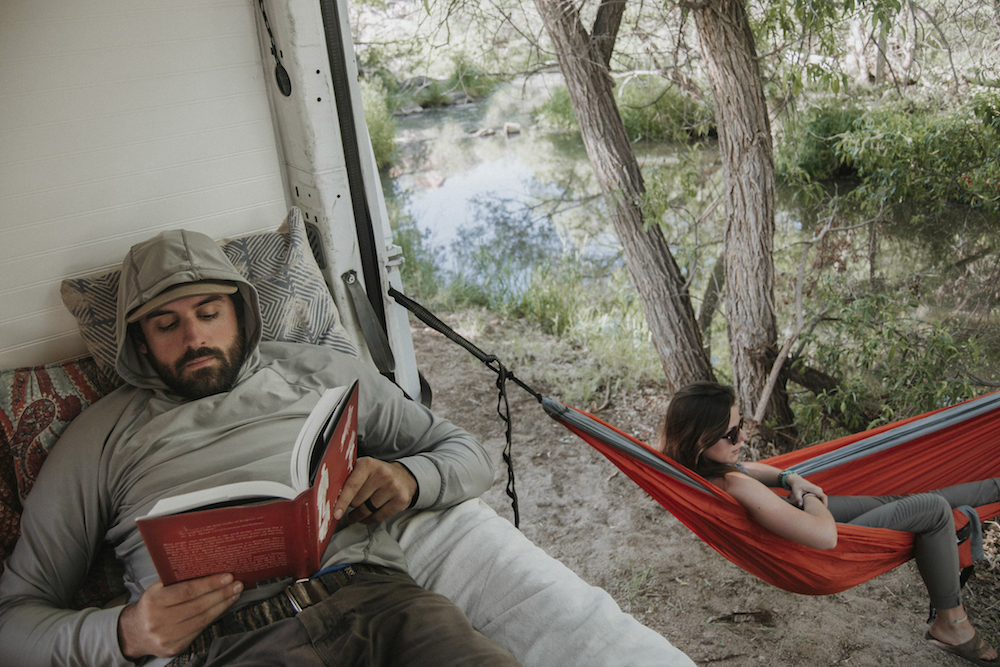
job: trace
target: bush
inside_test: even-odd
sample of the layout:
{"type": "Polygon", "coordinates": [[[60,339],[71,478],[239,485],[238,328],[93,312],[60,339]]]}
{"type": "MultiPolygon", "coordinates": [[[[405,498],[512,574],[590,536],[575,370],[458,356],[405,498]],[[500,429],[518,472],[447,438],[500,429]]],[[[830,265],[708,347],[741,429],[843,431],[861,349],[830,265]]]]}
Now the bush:
{"type": "Polygon", "coordinates": [[[484,97],[493,91],[504,80],[500,77],[486,74],[479,67],[468,61],[463,55],[453,56],[453,72],[445,86],[450,90],[460,90],[475,98],[484,97]]]}
{"type": "Polygon", "coordinates": [[[862,115],[862,110],[856,107],[831,103],[823,106],[811,107],[795,122],[788,125],[781,141],[776,148],[775,162],[778,174],[789,180],[804,178],[811,181],[822,181],[856,175],[856,169],[851,160],[837,152],[837,145],[841,138],[852,129],[862,115]]]}
{"type": "Polygon", "coordinates": [[[647,77],[635,77],[620,85],[617,103],[630,140],[644,140],[664,142],[685,142],[691,139],[715,133],[714,113],[710,107],[681,92],[676,86],[670,85],[659,78],[647,77]]]}
{"type": "MultiPolygon", "coordinates": [[[[715,132],[713,111],[707,106],[682,93],[674,86],[670,86],[660,79],[649,77],[638,77],[622,84],[617,99],[618,108],[630,140],[644,140],[666,142],[686,142],[715,132]]],[[[536,121],[564,131],[576,131],[578,127],[569,93],[564,85],[554,90],[550,98],[536,109],[533,115],[536,121]]]]}
{"type": "Polygon", "coordinates": [[[396,133],[396,125],[386,99],[385,90],[379,79],[363,80],[360,83],[365,119],[378,169],[383,170],[391,166],[396,158],[397,150],[395,141],[396,133]]]}
{"type": "Polygon", "coordinates": [[[554,89],[549,99],[533,111],[534,120],[563,131],[579,131],[568,90],[564,85],[554,89]]]}
{"type": "Polygon", "coordinates": [[[824,296],[831,302],[844,303],[840,308],[829,313],[820,327],[808,337],[810,365],[838,379],[841,385],[836,392],[800,397],[795,411],[806,441],[827,440],[848,432],[855,432],[953,404],[978,395],[968,372],[983,363],[979,338],[946,323],[922,320],[914,315],[920,305],[915,298],[901,298],[900,292],[881,289],[851,293],[827,283],[824,296]]]}
{"type": "Polygon", "coordinates": [[[908,101],[884,105],[865,113],[835,146],[838,156],[856,167],[862,182],[853,196],[867,202],[872,210],[901,203],[929,205],[928,212],[939,211],[948,204],[959,204],[984,208],[995,213],[1000,211],[1000,128],[998,124],[998,93],[981,92],[953,109],[921,108],[908,101]]]}

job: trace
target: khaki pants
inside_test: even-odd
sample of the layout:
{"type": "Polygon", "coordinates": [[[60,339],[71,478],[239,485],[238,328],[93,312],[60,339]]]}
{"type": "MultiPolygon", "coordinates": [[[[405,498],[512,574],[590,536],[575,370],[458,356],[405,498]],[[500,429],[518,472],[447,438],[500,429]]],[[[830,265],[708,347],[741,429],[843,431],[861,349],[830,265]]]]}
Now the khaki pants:
{"type": "Polygon", "coordinates": [[[516,667],[520,664],[503,648],[475,630],[461,611],[450,601],[419,586],[403,572],[386,575],[362,573],[325,600],[306,609],[294,617],[278,621],[258,630],[222,637],[214,640],[207,654],[196,657],[188,664],[199,667],[301,666],[400,667],[466,667],[483,666],[516,667]]]}

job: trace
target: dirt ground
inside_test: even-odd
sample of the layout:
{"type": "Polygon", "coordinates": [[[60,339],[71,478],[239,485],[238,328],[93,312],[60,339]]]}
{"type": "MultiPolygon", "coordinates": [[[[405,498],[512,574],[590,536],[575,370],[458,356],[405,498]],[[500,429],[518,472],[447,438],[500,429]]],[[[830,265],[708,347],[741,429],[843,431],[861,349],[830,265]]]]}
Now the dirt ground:
{"type": "MultiPolygon", "coordinates": [[[[623,609],[667,638],[700,665],[739,666],[843,665],[928,667],[970,664],[923,641],[929,604],[913,562],[843,593],[822,597],[796,595],[779,590],[749,575],[707,546],[598,453],[545,415],[533,397],[511,384],[508,390],[513,427],[513,460],[520,513],[520,527],[523,533],[590,583],[607,589],[623,609]]],[[[460,347],[417,322],[412,329],[418,364],[433,389],[433,410],[477,436],[495,456],[498,477],[484,498],[503,516],[513,521],[512,507],[505,493],[506,471],[500,456],[504,446],[503,424],[497,415],[496,375],[460,347]]],[[[648,441],[667,401],[655,387],[612,396],[601,418],[648,441]]],[[[995,572],[980,570],[966,590],[966,607],[975,626],[996,646],[1000,638],[1000,579],[995,572]]],[[[540,392],[558,398],[558,389],[535,383],[531,368],[510,368],[517,376],[540,392]]],[[[482,341],[473,341],[489,353],[482,341]]]]}

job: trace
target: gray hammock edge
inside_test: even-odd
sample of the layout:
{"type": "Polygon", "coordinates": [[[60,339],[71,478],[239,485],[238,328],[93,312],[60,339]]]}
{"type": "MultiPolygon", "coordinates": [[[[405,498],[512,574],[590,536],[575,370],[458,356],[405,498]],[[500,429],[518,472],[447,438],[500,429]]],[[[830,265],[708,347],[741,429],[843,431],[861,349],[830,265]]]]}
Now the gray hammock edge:
{"type": "Polygon", "coordinates": [[[803,476],[831,469],[839,466],[894,447],[920,437],[943,430],[992,411],[1000,407],[1000,392],[996,392],[955,405],[925,416],[903,425],[895,427],[793,465],[789,469],[803,476]]]}
{"type": "Polygon", "coordinates": [[[551,417],[598,439],[609,446],[678,481],[698,490],[716,495],[703,481],[686,473],[614,430],[579,411],[572,409],[553,399],[546,397],[542,399],[542,407],[551,417]]]}
{"type": "MultiPolygon", "coordinates": [[[[945,429],[994,410],[1000,407],[1000,392],[996,392],[942,410],[801,462],[788,468],[803,476],[825,471],[908,442],[916,438],[945,429]]],[[[598,421],[553,399],[545,397],[542,401],[543,409],[553,418],[592,436],[611,447],[688,486],[708,493],[712,492],[701,479],[690,475],[619,433],[598,421]]]]}

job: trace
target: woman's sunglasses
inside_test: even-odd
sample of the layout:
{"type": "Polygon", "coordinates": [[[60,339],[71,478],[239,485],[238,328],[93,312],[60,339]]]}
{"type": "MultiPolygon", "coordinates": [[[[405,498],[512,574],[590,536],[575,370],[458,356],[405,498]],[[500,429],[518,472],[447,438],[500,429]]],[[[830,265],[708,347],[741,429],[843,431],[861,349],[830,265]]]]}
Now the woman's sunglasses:
{"type": "Polygon", "coordinates": [[[742,429],[744,425],[744,419],[741,417],[738,424],[724,434],[721,438],[729,440],[733,445],[737,444],[739,438],[739,434],[742,429]]]}

